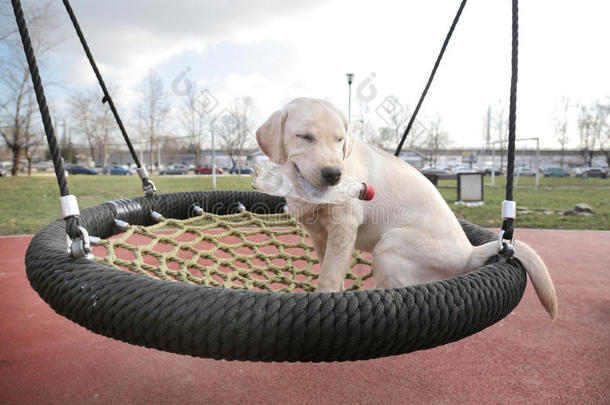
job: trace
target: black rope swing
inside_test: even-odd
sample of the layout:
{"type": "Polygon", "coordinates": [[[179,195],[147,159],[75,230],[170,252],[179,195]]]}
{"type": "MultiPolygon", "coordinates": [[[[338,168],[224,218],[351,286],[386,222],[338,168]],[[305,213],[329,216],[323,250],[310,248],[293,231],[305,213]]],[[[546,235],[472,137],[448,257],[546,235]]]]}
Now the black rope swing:
{"type": "MultiPolygon", "coordinates": [[[[502,319],[519,303],[526,285],[526,275],[521,265],[507,255],[491,257],[487,264],[474,272],[437,282],[395,289],[350,291],[338,293],[280,293],[210,287],[156,280],[87,259],[92,235],[107,238],[120,232],[117,220],[147,226],[156,222],[152,212],[161,212],[167,218],[184,219],[192,215],[195,204],[207,212],[223,215],[233,213],[242,208],[261,213],[280,213],[285,204],[284,199],[252,191],[209,191],[162,194],[148,192],[142,197],[108,202],[80,211],[69,193],[27,28],[19,0],[12,0],[13,6],[52,155],[60,188],[62,217],[44,228],[32,239],[26,255],[27,276],[33,288],[56,312],[96,333],[130,343],[181,354],[219,359],[262,361],[343,361],[375,358],[430,348],[458,340],[475,333],[502,319]],[[69,238],[68,251],[66,255],[66,232],[69,238]]],[[[461,224],[473,246],[497,240],[497,235],[462,220],[461,224]]],[[[104,92],[104,101],[108,101],[118,122],[118,116],[68,2],[63,0],[104,92]]],[[[513,84],[516,85],[517,0],[513,0],[513,84]]],[[[511,84],[511,119],[514,132],[514,107],[516,87],[511,84]]],[[[506,235],[512,237],[512,221],[507,226],[506,235]]]]}

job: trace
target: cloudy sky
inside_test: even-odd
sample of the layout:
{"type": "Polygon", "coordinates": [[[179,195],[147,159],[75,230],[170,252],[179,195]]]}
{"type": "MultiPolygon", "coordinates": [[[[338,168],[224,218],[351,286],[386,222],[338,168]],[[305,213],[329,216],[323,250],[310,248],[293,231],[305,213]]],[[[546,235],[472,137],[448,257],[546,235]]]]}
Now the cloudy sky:
{"type": "MultiPolygon", "coordinates": [[[[98,1],[73,0],[72,4],[106,81],[119,87],[119,109],[129,116],[137,99],[135,90],[149,69],[155,69],[163,79],[173,104],[178,104],[180,90],[190,82],[207,89],[219,101],[219,111],[234,98],[246,95],[254,98],[257,110],[256,124],[260,123],[276,109],[293,98],[301,96],[324,98],[346,111],[348,98],[345,72],[355,72],[353,119],[361,115],[356,99],[368,102],[371,120],[381,124],[374,111],[390,94],[412,107],[417,101],[458,5],[459,0],[365,1],[354,0],[312,1],[261,0],[203,1],[120,0],[98,1]]],[[[610,2],[603,0],[537,0],[521,2],[518,113],[518,137],[539,137],[545,147],[556,147],[553,118],[556,102],[567,96],[573,105],[569,113],[574,117],[577,103],[589,103],[610,96],[610,23],[610,2]]],[[[484,117],[489,105],[495,110],[508,106],[510,67],[510,0],[471,0],[466,7],[432,88],[420,113],[422,122],[439,116],[454,145],[479,147],[483,140],[484,117]]],[[[57,2],[59,23],[66,28],[66,39],[54,52],[42,75],[65,86],[51,95],[59,101],[68,91],[95,87],[95,80],[61,4],[57,2]]],[[[570,126],[572,143],[577,141],[576,127],[570,126]]]]}

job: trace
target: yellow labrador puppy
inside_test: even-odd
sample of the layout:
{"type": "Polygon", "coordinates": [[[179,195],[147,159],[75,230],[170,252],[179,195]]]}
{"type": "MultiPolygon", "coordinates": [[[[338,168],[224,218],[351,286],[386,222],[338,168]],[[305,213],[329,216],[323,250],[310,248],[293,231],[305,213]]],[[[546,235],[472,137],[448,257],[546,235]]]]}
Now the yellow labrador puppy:
{"type": "MultiPolygon", "coordinates": [[[[407,163],[396,157],[353,138],[346,117],[331,104],[323,100],[298,98],[273,114],[256,132],[258,143],[262,151],[275,163],[291,162],[304,179],[319,189],[335,186],[346,176],[373,185],[377,191],[372,201],[351,200],[343,204],[313,204],[287,197],[288,211],[300,221],[310,236],[321,263],[318,291],[340,291],[354,248],[373,253],[373,276],[377,288],[392,288],[440,280],[468,272],[482,266],[487,259],[496,253],[497,241],[473,248],[455,216],[432,183],[407,163]]],[[[526,268],[540,300],[552,319],[556,318],[557,306],[555,290],[547,269],[540,257],[526,244],[516,241],[516,256],[526,268]]]]}

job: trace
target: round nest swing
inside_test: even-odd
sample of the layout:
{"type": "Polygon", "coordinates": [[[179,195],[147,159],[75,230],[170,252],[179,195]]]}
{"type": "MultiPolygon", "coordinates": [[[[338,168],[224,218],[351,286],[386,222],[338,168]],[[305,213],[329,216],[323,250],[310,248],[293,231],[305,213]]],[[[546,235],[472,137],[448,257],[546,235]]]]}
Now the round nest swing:
{"type": "MultiPolygon", "coordinates": [[[[520,301],[526,285],[525,271],[516,260],[492,262],[474,272],[447,280],[416,286],[383,290],[358,290],[336,293],[255,291],[234,283],[239,289],[210,287],[193,284],[159,280],[159,273],[144,269],[149,277],[83,258],[76,260],[66,255],[65,226],[61,218],[41,230],[32,241],[26,255],[27,274],[32,286],[49,305],[61,315],[97,333],[134,344],[182,354],[219,359],[274,361],[326,361],[368,359],[430,348],[458,340],[475,333],[505,317],[520,301]]],[[[195,204],[212,213],[187,219],[214,223],[218,217],[245,218],[246,227],[241,229],[217,222],[212,229],[220,229],[234,235],[244,231],[254,234],[252,216],[264,220],[265,227],[254,231],[268,235],[286,234],[286,228],[298,236],[303,230],[281,212],[285,200],[252,191],[211,191],[159,195],[107,202],[81,211],[81,224],[94,234],[106,239],[117,233],[115,218],[136,225],[140,232],[151,234],[145,227],[159,225],[150,213],[154,210],[174,219],[164,224],[169,230],[192,212],[195,204]],[[281,226],[276,230],[268,226],[278,219],[281,226]],[[246,211],[238,212],[237,201],[244,205],[246,211]]],[[[496,240],[497,235],[469,223],[461,223],[472,243],[476,245],[496,240]]],[[[254,244],[250,257],[273,261],[254,244]]],[[[222,264],[227,267],[249,255],[235,254],[231,259],[223,259],[222,264]]],[[[277,274],[296,272],[293,264],[285,264],[277,274]]],[[[292,259],[302,260],[314,249],[310,246],[292,259]]],[[[193,230],[202,240],[205,234],[196,222],[193,230]]],[[[273,276],[258,287],[279,282],[273,276]]],[[[269,238],[266,242],[283,246],[276,238],[269,238]]],[[[216,251],[218,245],[212,244],[207,253],[216,251]]],[[[285,281],[288,286],[300,284],[295,281],[285,281]]],[[[213,277],[201,276],[204,283],[213,277]]],[[[179,261],[178,254],[170,256],[175,261],[179,261]]],[[[172,279],[180,279],[175,270],[172,279]]],[[[316,279],[310,274],[309,284],[316,279]]],[[[198,250],[204,257],[206,250],[198,250]]]]}
{"type": "MultiPolygon", "coordinates": [[[[475,333],[505,317],[519,303],[526,285],[525,271],[518,261],[498,255],[490,258],[487,264],[474,272],[434,283],[385,290],[363,289],[371,276],[368,259],[357,251],[346,280],[348,291],[333,293],[315,293],[317,260],[301,226],[283,212],[285,199],[251,191],[217,191],[158,194],[137,157],[95,63],[68,1],[63,1],[103,91],[104,101],[108,103],[136,163],[146,196],[108,202],[80,211],[69,191],[42,84],[19,0],[11,0],[31,74],[60,189],[62,217],[44,228],[33,237],[26,255],[27,276],[33,288],[56,312],[96,333],[133,344],[181,354],[218,359],[262,361],[335,361],[368,359],[426,349],[458,340],[475,333]],[[95,261],[88,258],[88,233],[102,238],[95,261]]],[[[498,239],[493,233],[466,222],[460,222],[473,246],[498,239]]],[[[442,49],[432,74],[398,148],[398,153],[424,97],[452,32],[465,4],[463,0],[442,49]]],[[[510,219],[504,240],[512,239],[512,223],[510,219]]],[[[508,153],[514,155],[514,124],[508,153]]],[[[507,191],[507,200],[512,199],[512,186],[507,191]]]]}

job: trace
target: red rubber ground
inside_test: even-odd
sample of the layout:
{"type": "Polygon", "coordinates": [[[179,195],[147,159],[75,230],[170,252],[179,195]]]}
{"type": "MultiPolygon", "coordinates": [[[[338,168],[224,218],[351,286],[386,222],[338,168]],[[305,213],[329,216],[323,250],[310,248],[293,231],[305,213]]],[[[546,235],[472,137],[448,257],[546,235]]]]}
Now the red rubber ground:
{"type": "Polygon", "coordinates": [[[28,285],[23,260],[30,237],[0,238],[0,298],[0,404],[130,404],[325,403],[502,404],[610,404],[610,232],[517,230],[517,237],[531,244],[545,260],[552,273],[559,298],[559,318],[551,325],[529,284],[521,304],[503,321],[472,337],[436,349],[388,358],[349,363],[323,364],[271,364],[230,362],[191,358],[132,346],[93,334],[54,313],[28,285]]]}

